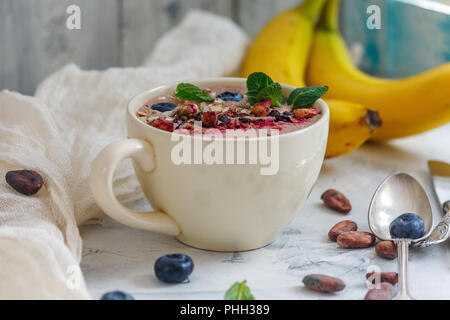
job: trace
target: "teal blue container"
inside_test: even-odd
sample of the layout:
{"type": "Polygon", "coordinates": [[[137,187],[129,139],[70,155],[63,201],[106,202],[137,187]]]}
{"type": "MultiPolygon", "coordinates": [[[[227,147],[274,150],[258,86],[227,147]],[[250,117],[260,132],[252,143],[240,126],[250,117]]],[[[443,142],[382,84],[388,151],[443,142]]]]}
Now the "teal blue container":
{"type": "Polygon", "coordinates": [[[443,1],[433,0],[343,0],[340,21],[342,32],[350,49],[356,46],[362,48],[362,54],[358,67],[367,72],[379,76],[393,78],[413,75],[435,67],[450,61],[450,6],[443,1]],[[381,29],[368,29],[366,23],[369,16],[366,9],[371,5],[378,5],[381,10],[381,29]]]}

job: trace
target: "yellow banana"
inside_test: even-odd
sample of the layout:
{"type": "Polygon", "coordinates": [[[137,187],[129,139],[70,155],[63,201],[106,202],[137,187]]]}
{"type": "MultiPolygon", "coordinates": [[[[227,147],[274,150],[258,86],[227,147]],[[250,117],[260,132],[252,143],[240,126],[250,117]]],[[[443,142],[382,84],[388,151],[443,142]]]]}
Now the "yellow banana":
{"type": "Polygon", "coordinates": [[[334,157],[342,155],[352,151],[357,148],[371,137],[374,129],[378,128],[381,123],[377,112],[368,109],[359,104],[341,100],[330,99],[326,101],[330,107],[330,122],[328,142],[326,152],[326,157],[334,157]]]}
{"type": "Polygon", "coordinates": [[[448,93],[450,89],[450,62],[441,66],[421,74],[407,78],[392,80],[373,77],[362,72],[353,65],[344,42],[338,30],[337,23],[337,16],[340,0],[329,0],[324,8],[321,19],[316,30],[308,66],[306,78],[308,85],[329,85],[329,90],[326,97],[344,99],[363,104],[379,112],[383,124],[374,134],[371,139],[380,141],[403,137],[419,133],[450,122],[450,97],[448,93]]]}
{"type": "MultiPolygon", "coordinates": [[[[305,87],[304,76],[313,36],[315,21],[325,2],[324,0],[305,0],[301,5],[283,12],[271,20],[258,35],[249,50],[243,65],[242,76],[246,77],[254,72],[264,72],[276,81],[298,87],[305,87]]],[[[380,122],[376,115],[360,105],[341,100],[327,99],[330,110],[330,129],[326,157],[340,156],[352,151],[360,146],[371,136],[372,130],[378,126],[380,122]]]]}
{"type": "Polygon", "coordinates": [[[315,22],[326,0],[305,0],[298,6],[283,12],[272,19],[261,31],[255,39],[248,52],[243,65],[242,76],[247,77],[254,72],[263,72],[267,74],[275,81],[288,84],[299,87],[304,85],[304,74],[311,45],[315,22]]]}

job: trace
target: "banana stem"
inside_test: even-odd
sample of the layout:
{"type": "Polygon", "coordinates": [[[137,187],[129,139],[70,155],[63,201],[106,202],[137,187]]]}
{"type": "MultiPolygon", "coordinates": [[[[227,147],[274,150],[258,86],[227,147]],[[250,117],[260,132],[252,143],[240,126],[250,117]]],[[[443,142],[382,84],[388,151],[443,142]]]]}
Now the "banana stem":
{"type": "Polygon", "coordinates": [[[323,9],[317,27],[323,29],[332,31],[337,30],[338,30],[338,19],[339,7],[341,0],[328,0],[323,9]]]}
{"type": "Polygon", "coordinates": [[[303,15],[312,20],[315,20],[318,16],[324,5],[326,0],[305,0],[298,6],[301,11],[303,15]]]}

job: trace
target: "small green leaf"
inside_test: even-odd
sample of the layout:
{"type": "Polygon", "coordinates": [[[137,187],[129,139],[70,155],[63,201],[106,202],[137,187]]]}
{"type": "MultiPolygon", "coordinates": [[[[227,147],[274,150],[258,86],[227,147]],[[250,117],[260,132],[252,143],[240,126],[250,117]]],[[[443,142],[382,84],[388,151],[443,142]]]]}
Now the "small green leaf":
{"type": "Polygon", "coordinates": [[[298,88],[292,91],[288,99],[288,104],[292,105],[293,109],[309,107],[317,100],[325,94],[328,90],[328,86],[315,86],[313,87],[308,87],[298,88]]]}
{"type": "Polygon", "coordinates": [[[264,73],[260,72],[256,72],[251,74],[250,74],[248,78],[247,79],[247,85],[248,91],[256,94],[262,89],[269,86],[269,85],[273,83],[273,81],[269,76],[264,73]]]}
{"type": "Polygon", "coordinates": [[[273,83],[266,87],[264,88],[259,91],[256,97],[256,101],[261,101],[269,99],[271,99],[271,104],[274,106],[278,106],[280,105],[279,100],[281,99],[282,95],[282,89],[280,84],[278,83],[273,83]]]}
{"type": "Polygon", "coordinates": [[[255,299],[251,292],[249,288],[246,284],[246,280],[245,280],[241,282],[236,282],[226,291],[224,299],[227,300],[255,300],[255,299]]]}
{"type": "Polygon", "coordinates": [[[210,97],[208,93],[194,85],[187,83],[180,83],[177,87],[174,94],[176,97],[187,100],[192,100],[202,102],[211,102],[215,100],[211,97],[210,97]]]}
{"type": "Polygon", "coordinates": [[[282,89],[280,84],[275,82],[267,75],[261,72],[255,72],[250,75],[247,80],[247,86],[248,90],[247,94],[250,105],[253,105],[258,102],[264,100],[271,99],[272,106],[280,106],[281,102],[279,101],[285,98],[282,97],[282,89]]]}

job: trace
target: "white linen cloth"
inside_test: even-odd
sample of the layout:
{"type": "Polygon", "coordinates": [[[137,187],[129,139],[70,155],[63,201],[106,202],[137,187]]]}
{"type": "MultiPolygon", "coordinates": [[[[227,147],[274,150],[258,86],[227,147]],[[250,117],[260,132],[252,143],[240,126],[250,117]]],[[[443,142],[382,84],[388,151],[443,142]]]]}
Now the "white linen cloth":
{"type": "MultiPolygon", "coordinates": [[[[114,68],[103,71],[82,71],[75,65],[71,64],[56,72],[40,84],[34,97],[4,90],[0,95],[0,299],[78,299],[89,298],[79,267],[82,243],[77,226],[101,212],[93,200],[88,183],[91,163],[100,150],[111,142],[125,138],[125,107],[130,98],[141,91],[165,83],[186,79],[236,75],[248,44],[248,37],[229,19],[199,11],[191,11],[180,24],[161,39],[141,68],[114,68]],[[44,178],[45,186],[37,195],[29,197],[19,194],[5,183],[4,177],[7,171],[16,169],[30,169],[38,171],[44,178]]],[[[143,197],[129,162],[123,162],[116,171],[116,194],[125,205],[143,197]]]]}

